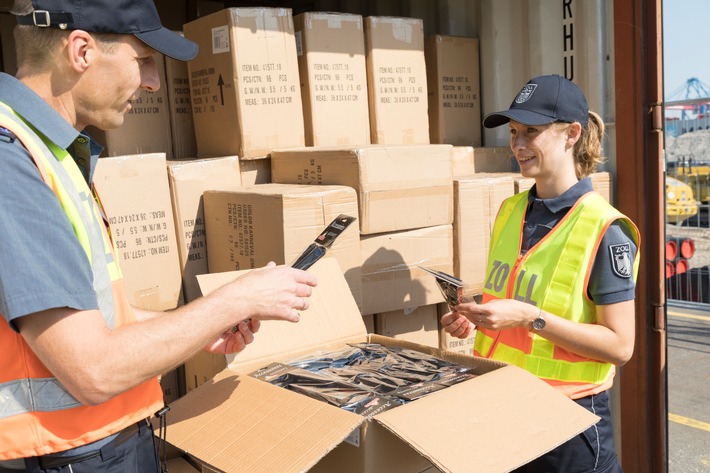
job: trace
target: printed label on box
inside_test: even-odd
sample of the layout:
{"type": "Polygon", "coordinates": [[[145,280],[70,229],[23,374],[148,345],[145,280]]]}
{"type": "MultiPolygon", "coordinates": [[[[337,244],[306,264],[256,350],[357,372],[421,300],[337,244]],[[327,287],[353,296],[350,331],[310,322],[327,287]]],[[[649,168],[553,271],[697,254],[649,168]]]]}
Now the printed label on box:
{"type": "Polygon", "coordinates": [[[212,48],[213,54],[225,53],[230,51],[229,36],[229,29],[227,25],[226,25],[212,29],[212,48]]]}

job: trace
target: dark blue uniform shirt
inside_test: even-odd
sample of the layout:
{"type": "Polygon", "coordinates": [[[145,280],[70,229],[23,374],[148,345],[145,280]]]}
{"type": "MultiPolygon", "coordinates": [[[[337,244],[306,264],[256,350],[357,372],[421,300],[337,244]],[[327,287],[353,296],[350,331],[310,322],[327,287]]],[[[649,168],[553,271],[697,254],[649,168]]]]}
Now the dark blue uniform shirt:
{"type": "MultiPolygon", "coordinates": [[[[625,222],[615,221],[607,230],[603,237],[594,262],[589,282],[588,293],[596,305],[606,305],[634,299],[635,295],[635,283],[632,276],[628,277],[621,275],[615,269],[615,262],[610,247],[630,243],[630,262],[632,266],[635,258],[637,247],[625,222]]],[[[566,214],[578,199],[583,195],[593,190],[591,178],[585,178],[577,183],[560,196],[550,199],[541,199],[537,197],[535,184],[529,191],[527,212],[526,212],[521,253],[524,253],[544,237],[566,214]]]]}
{"type": "MultiPolygon", "coordinates": [[[[88,258],[78,241],[70,223],[55,194],[44,182],[27,150],[11,133],[0,132],[0,248],[0,311],[13,328],[13,319],[52,308],[67,307],[79,310],[97,309],[98,305],[93,288],[93,273],[88,258]]],[[[39,132],[59,147],[69,150],[89,183],[101,148],[76,130],[32,90],[10,75],[0,73],[0,101],[12,108],[39,132]]]]}

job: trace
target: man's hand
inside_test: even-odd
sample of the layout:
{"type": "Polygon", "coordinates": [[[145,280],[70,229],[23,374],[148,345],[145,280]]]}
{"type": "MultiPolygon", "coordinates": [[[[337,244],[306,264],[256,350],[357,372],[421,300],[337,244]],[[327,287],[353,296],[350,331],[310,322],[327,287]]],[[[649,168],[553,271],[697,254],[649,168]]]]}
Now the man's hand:
{"type": "Polygon", "coordinates": [[[317,280],[315,276],[305,271],[282,265],[278,266],[271,262],[264,267],[252,269],[234,281],[226,285],[206,297],[219,299],[222,305],[227,305],[236,317],[235,323],[250,318],[261,320],[283,320],[297,323],[300,319],[299,312],[308,309],[313,287],[317,286],[317,280]]]}
{"type": "Polygon", "coordinates": [[[246,346],[254,341],[254,334],[260,329],[260,320],[252,319],[248,321],[242,321],[236,327],[239,329],[235,332],[229,331],[225,332],[216,340],[212,343],[206,346],[204,350],[211,353],[224,354],[232,354],[240,352],[244,350],[246,346]]]}

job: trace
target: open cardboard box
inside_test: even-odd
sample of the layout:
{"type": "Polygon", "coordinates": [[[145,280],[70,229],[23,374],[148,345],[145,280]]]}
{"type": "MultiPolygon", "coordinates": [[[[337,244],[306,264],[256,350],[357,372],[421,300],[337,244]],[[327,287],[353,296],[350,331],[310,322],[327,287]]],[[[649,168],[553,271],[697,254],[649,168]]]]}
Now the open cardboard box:
{"type": "MultiPolygon", "coordinates": [[[[309,270],[317,276],[319,284],[314,290],[309,309],[303,312],[299,323],[264,321],[255,341],[239,355],[229,357],[227,368],[212,379],[174,402],[168,415],[167,441],[204,467],[203,471],[248,472],[360,472],[377,473],[437,471],[452,472],[507,472],[552,449],[595,423],[599,419],[532,375],[514,366],[367,333],[361,316],[337,261],[326,256],[309,270]],[[477,377],[367,418],[251,377],[247,374],[274,362],[284,362],[319,351],[340,349],[350,342],[367,342],[415,349],[454,362],[477,368],[477,377]]],[[[201,289],[206,295],[243,272],[226,272],[197,276],[201,289]]]]}

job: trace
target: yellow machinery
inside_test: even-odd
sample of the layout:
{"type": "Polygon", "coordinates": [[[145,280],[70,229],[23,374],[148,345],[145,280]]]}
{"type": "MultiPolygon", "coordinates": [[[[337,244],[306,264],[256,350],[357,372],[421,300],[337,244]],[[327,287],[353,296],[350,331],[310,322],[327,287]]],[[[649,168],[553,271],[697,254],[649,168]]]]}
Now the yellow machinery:
{"type": "Polygon", "coordinates": [[[690,186],[694,196],[698,203],[698,211],[696,215],[691,218],[686,219],[684,225],[698,226],[707,227],[710,223],[710,161],[702,160],[696,160],[691,157],[682,157],[676,161],[668,163],[667,175],[672,177],[690,186]]]}
{"type": "Polygon", "coordinates": [[[666,180],[666,219],[668,223],[680,224],[684,221],[698,214],[699,208],[698,202],[694,197],[693,189],[687,184],[667,175],[666,180]]]}
{"type": "Polygon", "coordinates": [[[691,187],[697,200],[702,204],[706,204],[710,203],[710,162],[706,161],[698,161],[691,158],[682,157],[670,168],[668,173],[677,179],[683,181],[691,187]]]}

